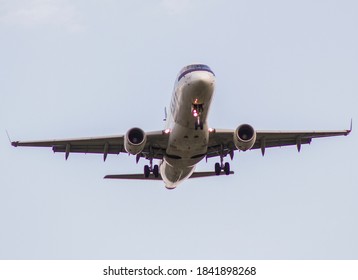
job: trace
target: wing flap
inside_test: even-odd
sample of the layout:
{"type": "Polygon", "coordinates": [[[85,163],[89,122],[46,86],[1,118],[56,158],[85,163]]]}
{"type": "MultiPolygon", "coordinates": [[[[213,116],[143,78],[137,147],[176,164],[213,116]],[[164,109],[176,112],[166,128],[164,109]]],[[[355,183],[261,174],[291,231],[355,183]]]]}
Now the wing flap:
{"type": "MultiPolygon", "coordinates": [[[[265,142],[264,147],[267,148],[280,147],[297,145],[297,144],[299,140],[301,144],[310,144],[312,140],[312,138],[301,138],[297,137],[296,139],[284,138],[280,138],[274,139],[276,138],[270,139],[265,139],[265,142]]],[[[254,145],[251,149],[258,149],[262,147],[262,143],[263,139],[262,137],[259,141],[257,140],[254,145]]]]}
{"type": "MultiPolygon", "coordinates": [[[[70,152],[73,153],[86,153],[84,154],[91,153],[98,154],[104,153],[106,148],[105,144],[103,145],[71,145],[70,143],[70,152]]],[[[110,154],[118,154],[122,152],[125,152],[124,147],[119,145],[108,145],[107,148],[107,153],[110,154]]],[[[66,145],[56,145],[52,147],[53,152],[57,153],[58,152],[66,152],[66,145]]]]}

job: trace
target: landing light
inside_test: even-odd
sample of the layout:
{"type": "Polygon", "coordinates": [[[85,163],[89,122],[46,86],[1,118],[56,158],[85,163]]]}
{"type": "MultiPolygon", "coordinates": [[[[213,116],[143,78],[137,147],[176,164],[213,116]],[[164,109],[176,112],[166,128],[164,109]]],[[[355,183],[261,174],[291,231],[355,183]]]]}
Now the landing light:
{"type": "Polygon", "coordinates": [[[198,114],[196,110],[193,110],[193,116],[196,117],[198,116],[198,114]]]}
{"type": "Polygon", "coordinates": [[[210,128],[208,129],[209,133],[215,132],[215,129],[214,128],[210,128]]]}
{"type": "Polygon", "coordinates": [[[165,129],[164,132],[166,134],[170,133],[170,129],[168,128],[169,129],[165,129]]]}

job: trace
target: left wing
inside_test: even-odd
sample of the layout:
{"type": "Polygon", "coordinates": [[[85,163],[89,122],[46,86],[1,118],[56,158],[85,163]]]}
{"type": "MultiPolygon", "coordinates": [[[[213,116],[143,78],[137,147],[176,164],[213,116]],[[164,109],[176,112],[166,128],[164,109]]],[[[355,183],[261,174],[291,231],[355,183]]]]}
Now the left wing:
{"type": "MultiPolygon", "coordinates": [[[[318,138],[336,136],[346,136],[350,133],[352,128],[349,130],[315,131],[256,131],[256,141],[251,149],[261,149],[263,156],[266,148],[278,147],[296,145],[299,152],[302,144],[310,144],[313,138],[318,138]]],[[[235,150],[237,150],[233,140],[235,130],[213,130],[209,135],[209,142],[207,156],[208,158],[222,155],[225,156],[232,153],[235,150]]]]}
{"type": "MultiPolygon", "coordinates": [[[[120,135],[118,136],[112,136],[89,138],[80,138],[56,140],[34,141],[23,142],[21,141],[17,141],[10,143],[15,147],[23,146],[28,147],[51,147],[54,152],[64,152],[66,160],[70,153],[97,153],[102,154],[105,161],[108,154],[112,154],[127,153],[124,148],[124,135],[120,135]]],[[[141,158],[150,155],[155,159],[162,159],[168,144],[168,135],[162,131],[154,131],[146,133],[147,139],[144,149],[139,155],[141,158]]]]}

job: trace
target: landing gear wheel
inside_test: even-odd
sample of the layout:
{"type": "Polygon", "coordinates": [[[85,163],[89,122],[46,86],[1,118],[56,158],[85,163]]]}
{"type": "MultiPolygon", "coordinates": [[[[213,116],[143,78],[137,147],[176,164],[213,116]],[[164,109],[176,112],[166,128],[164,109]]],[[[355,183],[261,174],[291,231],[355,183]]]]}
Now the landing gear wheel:
{"type": "Polygon", "coordinates": [[[227,161],[224,166],[224,173],[227,175],[231,174],[230,173],[230,165],[227,161]]]}
{"type": "Polygon", "coordinates": [[[199,126],[202,131],[203,129],[203,122],[197,123],[199,122],[195,122],[195,126],[194,126],[196,131],[197,129],[198,131],[199,126]]]}
{"type": "Polygon", "coordinates": [[[153,172],[154,177],[157,178],[159,177],[159,169],[158,165],[154,165],[153,172]]]}
{"type": "Polygon", "coordinates": [[[147,178],[149,177],[150,173],[150,169],[148,165],[145,165],[144,168],[144,177],[147,178]]]}
{"type": "Polygon", "coordinates": [[[220,175],[221,169],[221,167],[219,163],[215,163],[215,173],[216,175],[220,175]]]}

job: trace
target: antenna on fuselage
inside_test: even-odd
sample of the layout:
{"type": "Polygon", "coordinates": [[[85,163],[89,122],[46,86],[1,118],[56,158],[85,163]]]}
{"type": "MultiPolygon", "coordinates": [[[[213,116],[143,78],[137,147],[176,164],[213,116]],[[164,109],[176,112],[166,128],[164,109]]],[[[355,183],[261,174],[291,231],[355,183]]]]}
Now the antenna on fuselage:
{"type": "Polygon", "coordinates": [[[165,106],[164,109],[164,117],[163,121],[166,121],[167,119],[167,110],[165,106]]]}

